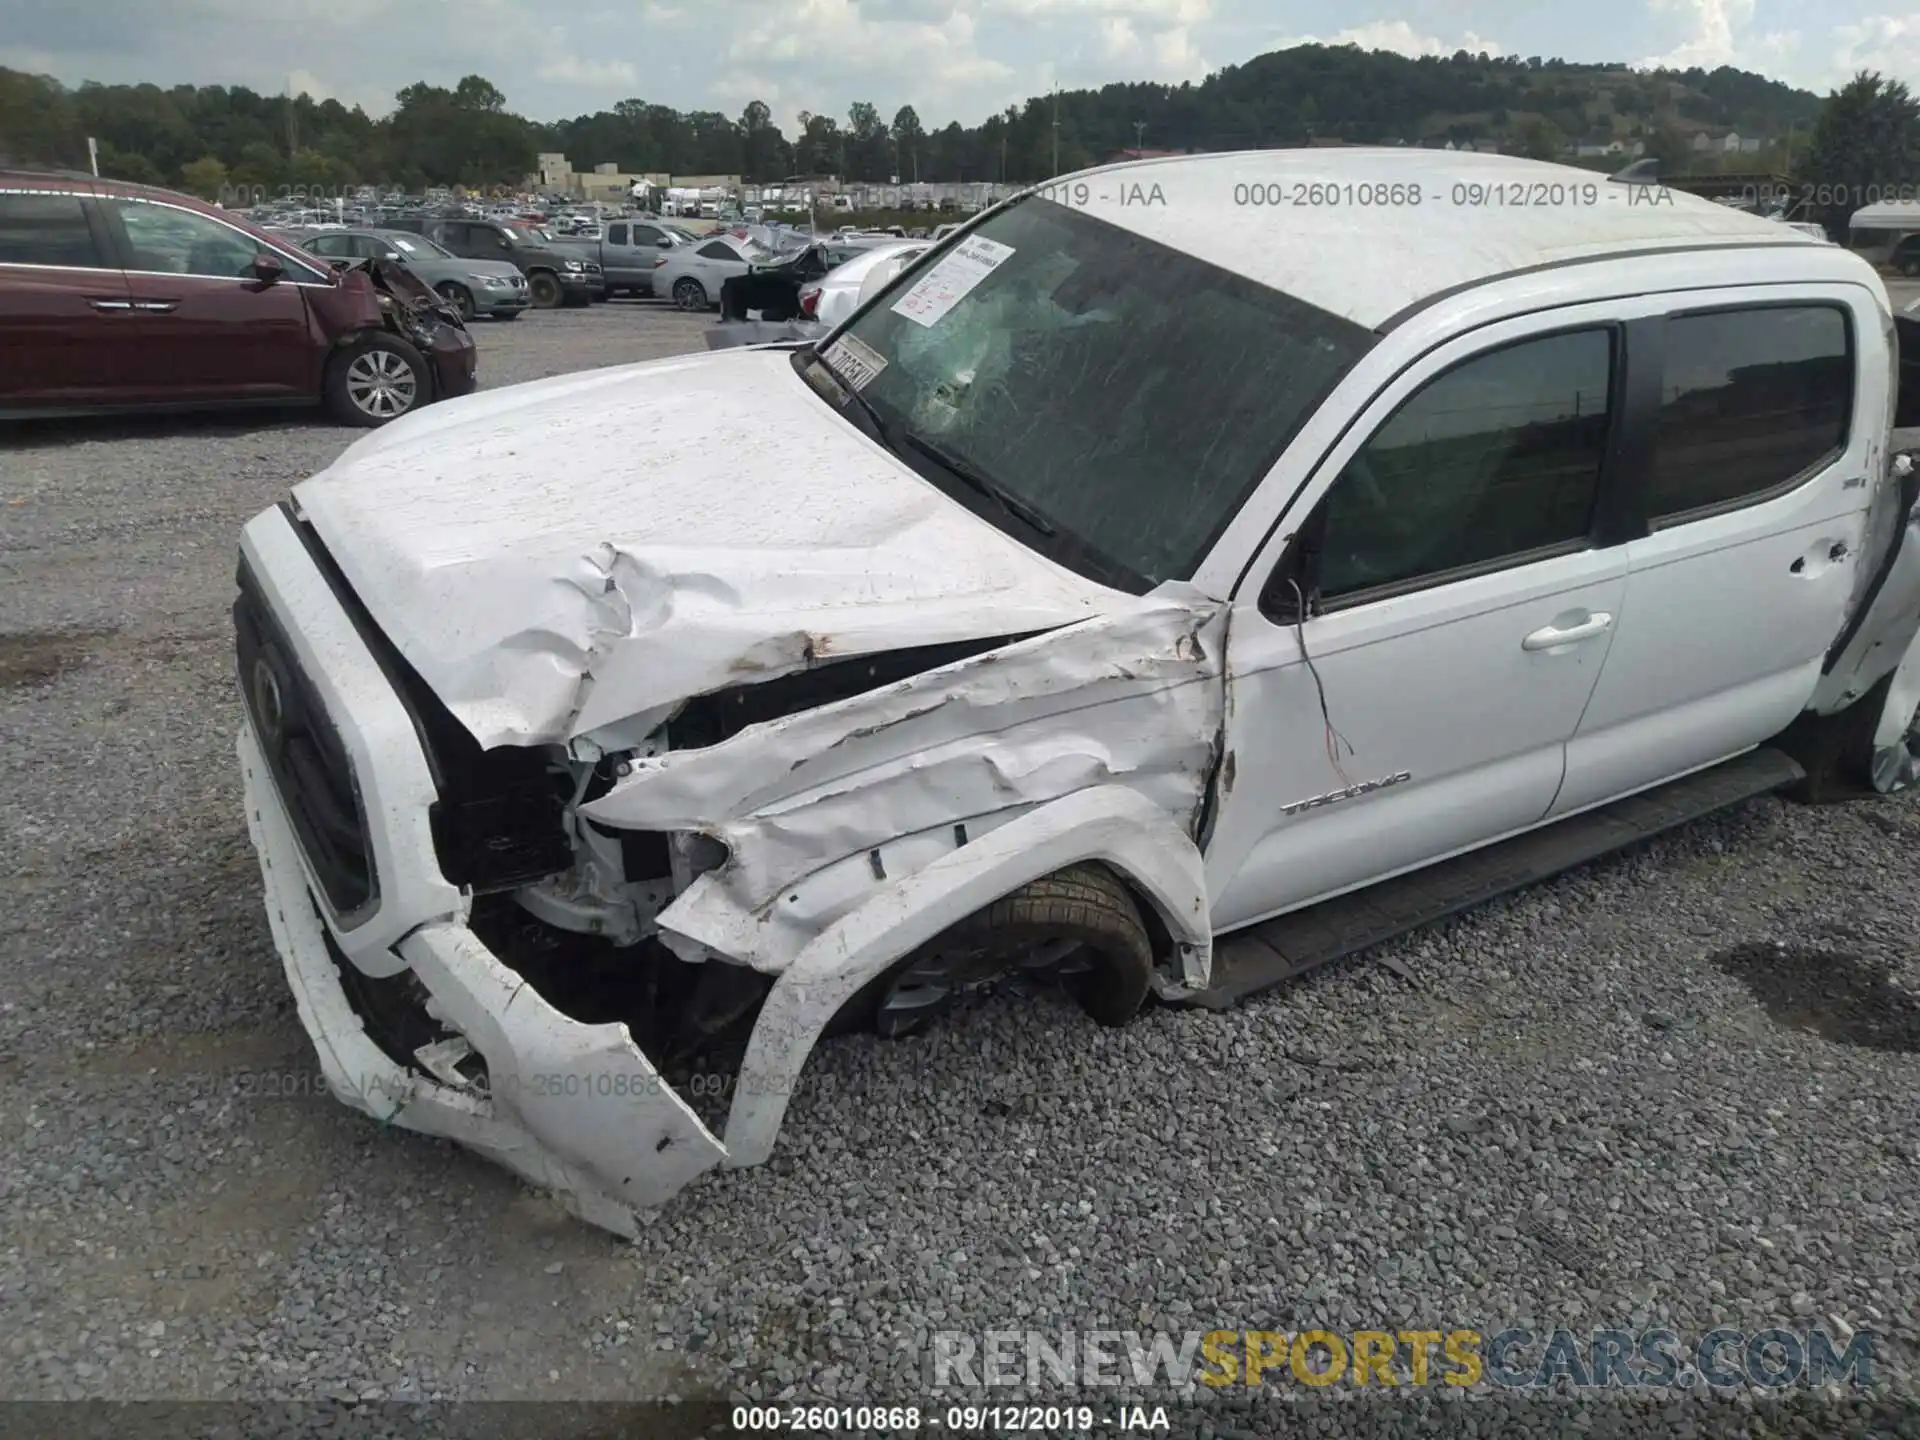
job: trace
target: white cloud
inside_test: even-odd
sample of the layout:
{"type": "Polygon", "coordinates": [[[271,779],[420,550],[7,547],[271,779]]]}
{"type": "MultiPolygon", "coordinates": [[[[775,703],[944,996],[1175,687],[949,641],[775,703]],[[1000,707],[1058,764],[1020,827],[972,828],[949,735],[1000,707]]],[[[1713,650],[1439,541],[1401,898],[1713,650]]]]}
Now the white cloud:
{"type": "Polygon", "coordinates": [[[1740,52],[1738,33],[1751,22],[1755,10],[1754,0],[1649,0],[1649,9],[1656,13],[1678,9],[1690,20],[1689,34],[1679,45],[1661,55],[1653,56],[1639,62],[1642,66],[1682,69],[1697,66],[1708,69],[1734,63],[1740,52]]]}
{"type": "Polygon", "coordinates": [[[1311,44],[1334,46],[1353,45],[1365,50],[1384,50],[1415,58],[1423,56],[1449,56],[1462,50],[1475,55],[1483,52],[1492,55],[1513,53],[1500,43],[1471,31],[1455,40],[1420,34],[1406,20],[1378,20],[1341,30],[1330,38],[1299,36],[1276,41],[1274,48],[1282,49],[1311,44]]]}
{"type": "MultiPolygon", "coordinates": [[[[937,21],[869,17],[855,0],[795,0],[789,5],[756,13],[752,22],[736,28],[726,56],[728,72],[743,69],[766,76],[792,71],[798,75],[791,87],[764,86],[756,95],[774,106],[777,92],[779,123],[790,124],[801,109],[842,117],[852,99],[871,98],[888,118],[896,105],[910,102],[924,114],[994,108],[1015,77],[1013,66],[980,52],[973,17],[955,10],[937,21]],[[893,81],[890,95],[875,80],[893,81]]],[[[711,93],[734,98],[753,98],[731,76],[710,86],[711,93]]]]}
{"type": "Polygon", "coordinates": [[[1892,78],[1911,81],[1920,76],[1920,12],[1903,16],[1875,15],[1854,23],[1835,26],[1831,33],[1833,48],[1828,69],[1821,74],[1823,90],[1840,86],[1862,69],[1876,70],[1892,78]]]}
{"type": "Polygon", "coordinates": [[[638,73],[633,65],[625,61],[613,60],[595,61],[568,54],[553,57],[541,65],[537,71],[538,78],[552,82],[598,88],[613,87],[633,88],[638,85],[638,73]]]}

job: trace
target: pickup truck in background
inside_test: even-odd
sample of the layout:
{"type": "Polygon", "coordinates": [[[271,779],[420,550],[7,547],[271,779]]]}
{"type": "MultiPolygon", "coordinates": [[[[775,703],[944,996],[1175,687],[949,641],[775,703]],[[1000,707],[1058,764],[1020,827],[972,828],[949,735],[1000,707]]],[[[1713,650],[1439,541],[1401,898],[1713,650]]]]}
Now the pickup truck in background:
{"type": "Polygon", "coordinates": [[[622,294],[652,297],[655,262],[665,253],[686,242],[679,233],[657,223],[638,220],[616,220],[605,223],[603,234],[597,239],[556,234],[554,248],[599,264],[604,281],[606,299],[622,294]]]}
{"type": "Polygon", "coordinates": [[[386,222],[383,228],[403,230],[424,235],[460,258],[510,261],[525,275],[534,308],[551,309],[564,305],[581,306],[605,297],[605,287],[598,260],[547,241],[533,226],[494,220],[403,215],[386,222]]]}
{"type": "MultiPolygon", "coordinates": [[[[1711,201],[1503,155],[1320,149],[1171,157],[1086,171],[1001,203],[868,297],[825,344],[735,348],[544,379],[421,410],[361,442],[244,528],[235,614],[246,806],[276,943],[333,1095],[376,1118],[478,1147],[617,1232],[709,1170],[767,1161],[816,1040],[848,1027],[901,1036],[983,988],[1069,1024],[1037,991],[1055,987],[1100,1024],[1123,1025],[1146,1003],[1220,1010],[1317,966],[1725,807],[1777,792],[1808,803],[1910,790],[1920,776],[1920,478],[1905,450],[1907,321],[1859,255],[1711,201]],[[634,460],[555,478],[550,437],[564,432],[634,460]],[[1415,202],[1273,212],[1247,200],[1338,190],[1415,202]],[[1552,191],[1587,203],[1490,207],[1437,196],[1552,191]]],[[[1567,959],[1566,1004],[1582,1005],[1584,975],[1567,959]]]]}

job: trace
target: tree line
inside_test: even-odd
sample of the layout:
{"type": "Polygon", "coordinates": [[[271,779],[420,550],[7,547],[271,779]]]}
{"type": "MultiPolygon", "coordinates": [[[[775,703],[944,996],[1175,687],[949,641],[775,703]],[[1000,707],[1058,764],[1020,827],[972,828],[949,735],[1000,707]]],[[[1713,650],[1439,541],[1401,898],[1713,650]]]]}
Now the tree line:
{"type": "Polygon", "coordinates": [[[1732,67],[1646,72],[1625,67],[1467,53],[1422,58],[1315,45],[1274,52],[1182,85],[1132,83],[1032,97],[970,126],[926,127],[910,104],[886,118],[872,103],[854,102],[845,117],[804,113],[790,136],[758,100],[735,117],[628,99],[602,111],[544,124],[512,112],[502,91],[482,76],[467,76],[450,88],[419,82],[398,92],[393,112],[379,119],[331,99],[261,94],[244,87],[62,84],[50,78],[0,68],[0,161],[84,167],[87,136],[98,139],[102,174],[211,194],[225,186],[322,190],[368,182],[402,186],[519,184],[534,169],[537,151],[564,151],[579,170],[610,161],[621,171],[737,175],[761,183],[796,174],[834,174],[853,181],[1032,182],[1099,162],[1121,149],[1230,150],[1341,140],[1356,143],[1495,143],[1547,159],[1591,138],[1632,138],[1684,169],[1686,127],[1727,127],[1805,148],[1823,111],[1820,97],[1732,67]]]}

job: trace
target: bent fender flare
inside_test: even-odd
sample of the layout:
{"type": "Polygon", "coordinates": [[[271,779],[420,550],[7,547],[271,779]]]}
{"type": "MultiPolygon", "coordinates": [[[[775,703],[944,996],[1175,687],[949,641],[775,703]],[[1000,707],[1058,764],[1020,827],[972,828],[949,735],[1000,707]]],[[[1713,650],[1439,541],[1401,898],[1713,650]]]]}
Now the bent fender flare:
{"type": "Polygon", "coordinates": [[[1204,989],[1211,972],[1210,910],[1200,850],[1166,811],[1136,792],[1116,785],[1077,791],[996,828],[883,890],[808,943],[779,977],[760,1012],[737,1082],[725,1132],[727,1166],[760,1165],[770,1156],[796,1081],[824,1026],[861,987],[899,959],[956,923],[1027,883],[1075,863],[1096,860],[1110,865],[1150,901],[1173,939],[1185,984],[1204,989]]]}

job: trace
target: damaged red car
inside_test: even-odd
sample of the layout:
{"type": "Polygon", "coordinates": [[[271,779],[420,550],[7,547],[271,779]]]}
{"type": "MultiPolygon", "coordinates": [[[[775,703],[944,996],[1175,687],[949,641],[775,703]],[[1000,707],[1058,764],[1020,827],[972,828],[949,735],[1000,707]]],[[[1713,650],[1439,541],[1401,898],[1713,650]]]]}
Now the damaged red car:
{"type": "Polygon", "coordinates": [[[0,170],[0,417],[272,404],[324,404],[340,424],[379,426],[432,401],[473,391],[477,374],[475,345],[456,312],[399,267],[373,260],[338,273],[229,213],[182,194],[77,174],[0,170]]]}

